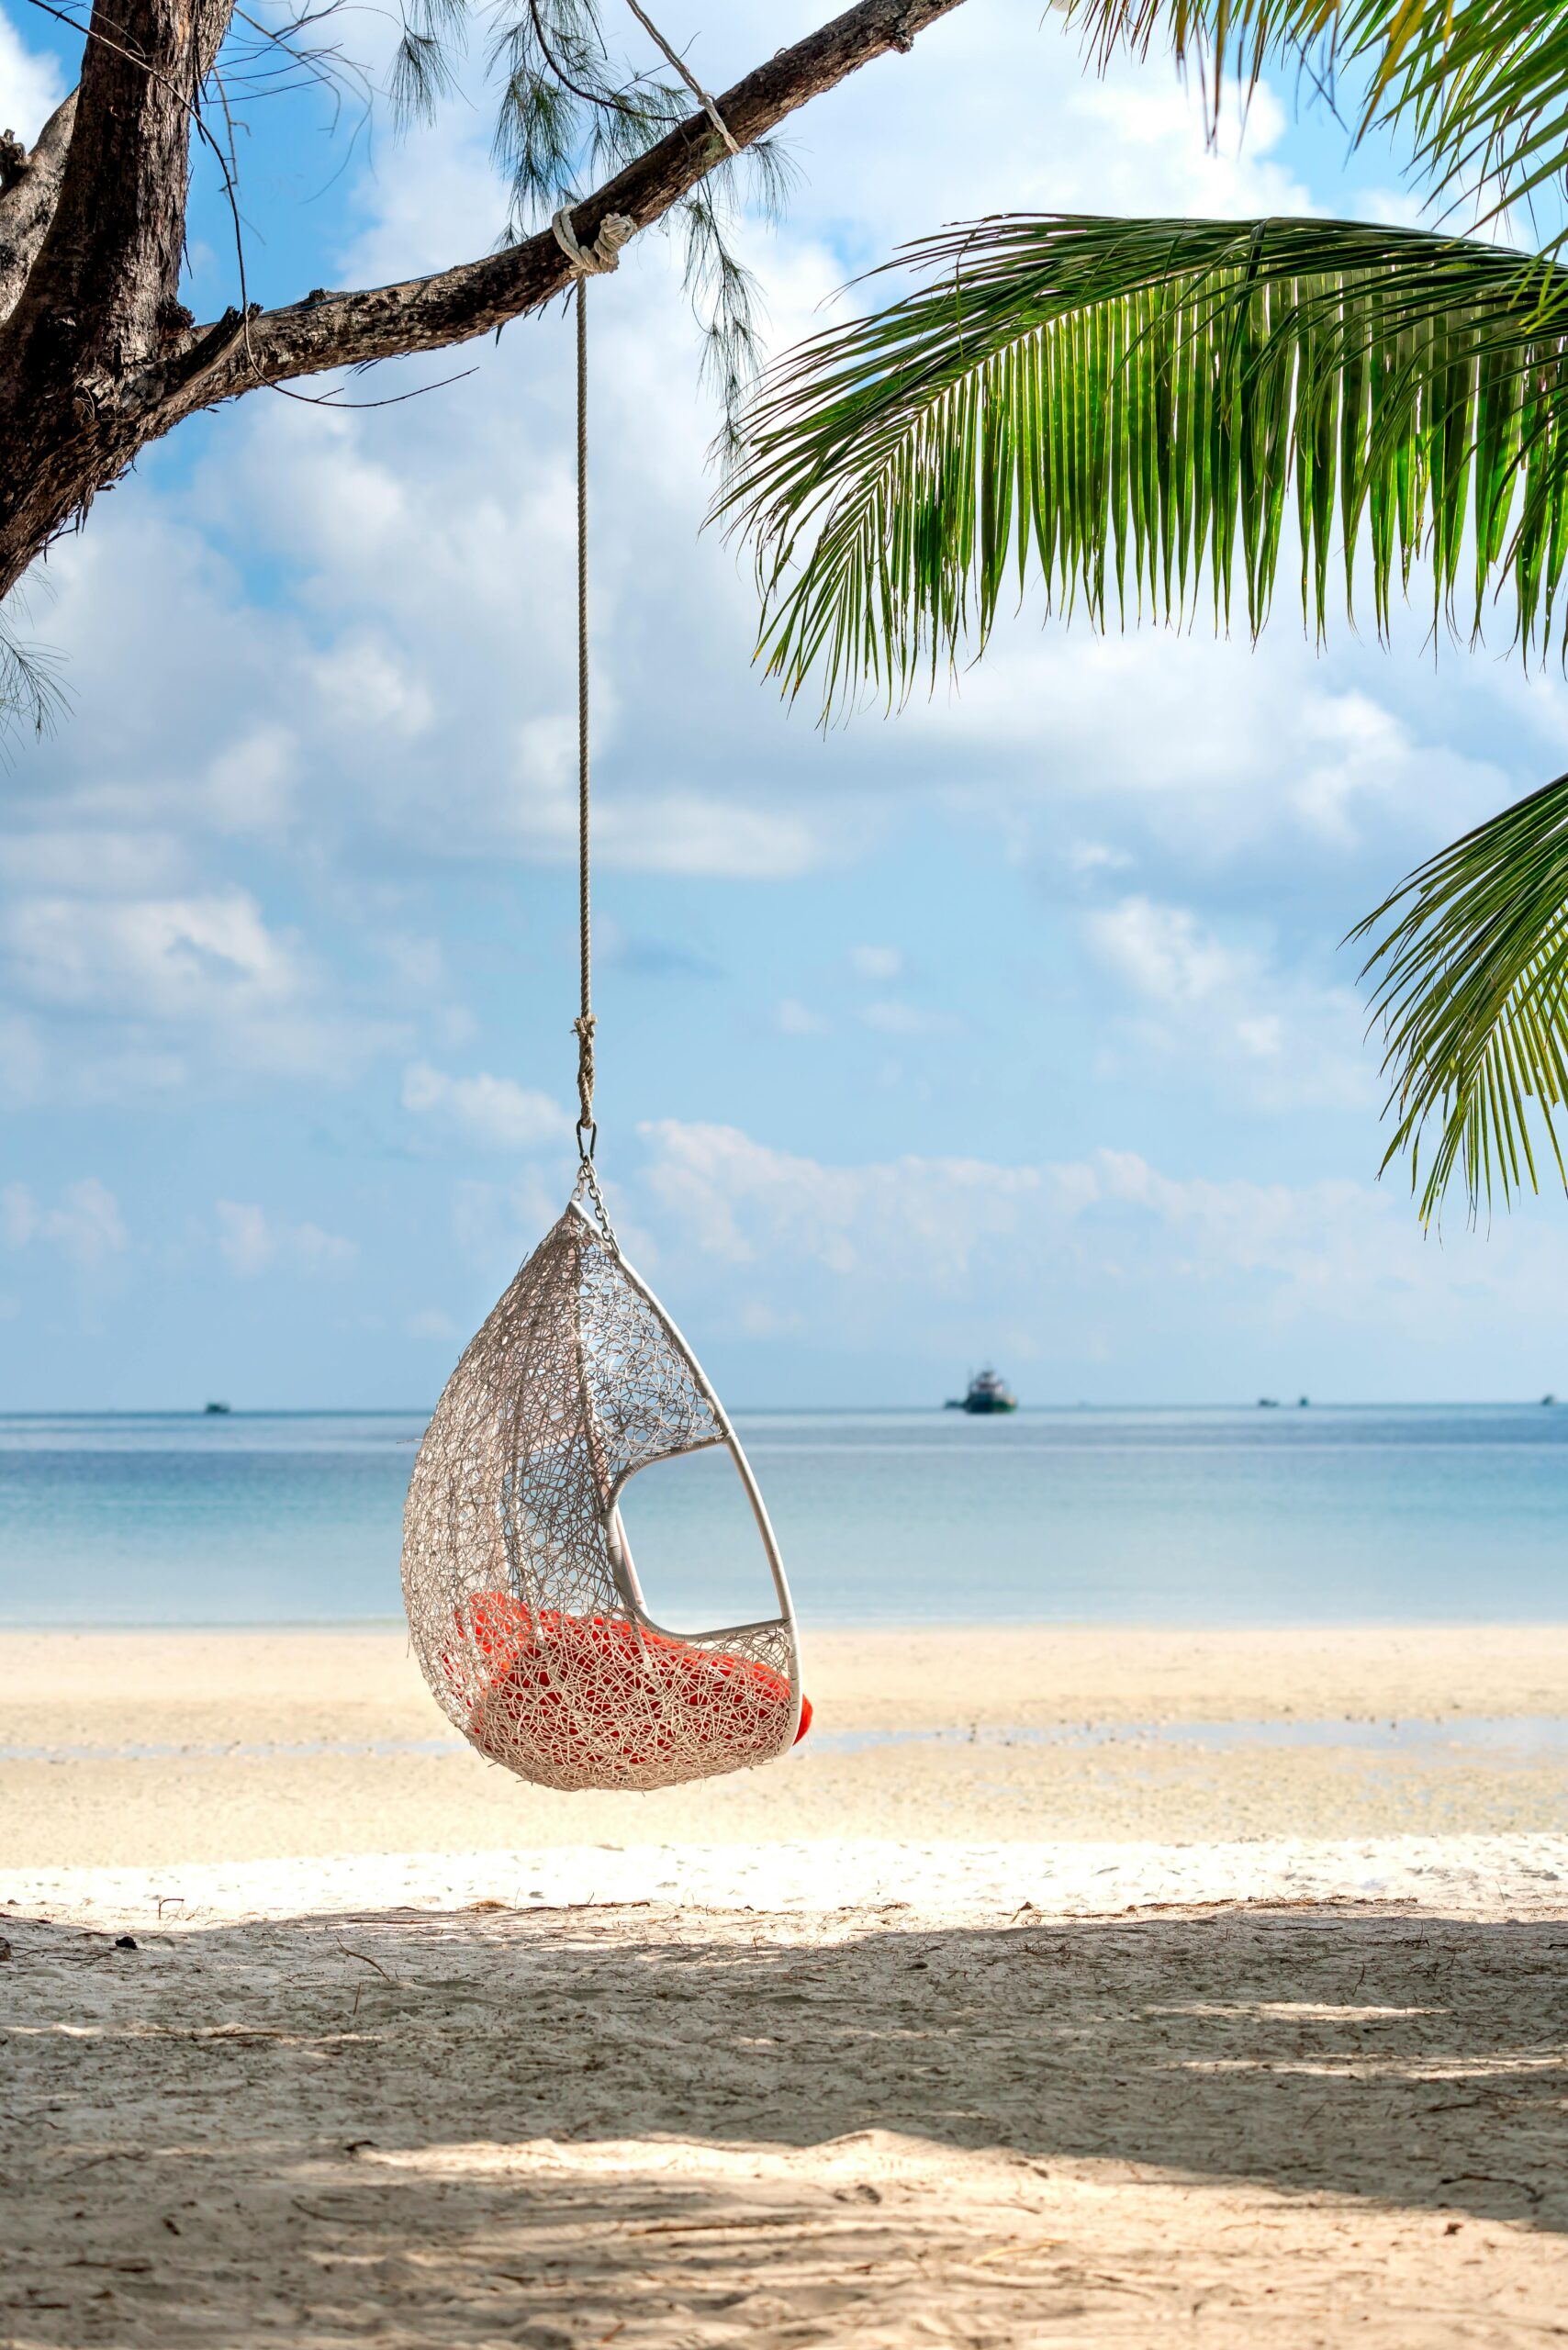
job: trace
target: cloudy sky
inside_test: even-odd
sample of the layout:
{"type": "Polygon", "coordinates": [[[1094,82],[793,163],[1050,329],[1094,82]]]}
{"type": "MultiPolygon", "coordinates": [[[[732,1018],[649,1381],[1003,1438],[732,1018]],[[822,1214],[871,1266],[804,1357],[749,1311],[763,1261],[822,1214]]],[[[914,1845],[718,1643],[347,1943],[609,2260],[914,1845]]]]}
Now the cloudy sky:
{"type": "MultiPolygon", "coordinates": [[[[629,1244],[736,1403],[928,1402],[992,1356],[1033,1402],[1504,1396],[1568,1386],[1568,1207],[1552,1197],[1490,1230],[1421,1237],[1398,1175],[1379,1185],[1381,1085],[1342,934],[1425,852],[1561,768],[1566,688],[1488,652],[1431,651],[1417,615],[1387,653],[1341,626],[1319,656],[1287,608],[1261,648],[1154,630],[1105,640],[1024,613],[956,692],[823,735],[750,667],[755,606],[736,552],[701,532],[712,424],[671,248],[647,235],[593,298],[602,1164],[629,1244]]],[[[50,560],[29,629],[64,655],[69,715],[0,775],[0,1407],[421,1404],[432,1399],[463,1339],[568,1191],[574,950],[569,322],[558,308],[445,362],[380,372],[364,393],[475,370],[428,398],[349,414],[260,395],[156,449],[50,560]]],[[[804,331],[846,277],[944,220],[1006,207],[1413,218],[1394,155],[1346,156],[1343,134],[1267,87],[1208,152],[1195,107],[1164,62],[1092,80],[1038,0],[975,1],[797,119],[789,139],[801,180],[785,225],[745,231],[777,347],[804,331]]],[[[301,104],[257,110],[242,145],[252,290],[270,299],[431,268],[490,247],[505,216],[481,99],[462,95],[430,131],[350,142],[301,104]]],[[[794,0],[668,1],[665,16],[715,87],[817,17],[794,0]]],[[[0,13],[0,119],[30,135],[68,84],[46,18],[0,13]]],[[[234,297],[221,215],[200,207],[189,297],[207,315],[234,297]]],[[[352,17],[369,57],[381,18],[352,17]]]]}

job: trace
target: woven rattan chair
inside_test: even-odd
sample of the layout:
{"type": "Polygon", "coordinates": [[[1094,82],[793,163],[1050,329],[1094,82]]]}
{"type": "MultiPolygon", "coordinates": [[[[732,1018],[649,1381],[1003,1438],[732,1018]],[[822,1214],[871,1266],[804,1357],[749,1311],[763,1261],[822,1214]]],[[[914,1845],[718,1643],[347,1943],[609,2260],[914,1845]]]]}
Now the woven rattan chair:
{"type": "Polygon", "coordinates": [[[797,1637],[782,1561],[756,1483],[727,1416],[684,1339],[614,1244],[575,1200],[510,1284],[453,1372],[418,1454],[406,1507],[402,1574],[413,1644],[429,1684],[448,1716],[480,1751],[527,1779],[556,1789],[655,1788],[760,1763],[786,1751],[805,1729],[797,1637]],[[648,1617],[618,1505],[630,1478],[650,1465],[718,1445],[727,1449],[749,1499],[778,1595],[777,1616],[691,1637],[666,1632],[648,1617]]]}

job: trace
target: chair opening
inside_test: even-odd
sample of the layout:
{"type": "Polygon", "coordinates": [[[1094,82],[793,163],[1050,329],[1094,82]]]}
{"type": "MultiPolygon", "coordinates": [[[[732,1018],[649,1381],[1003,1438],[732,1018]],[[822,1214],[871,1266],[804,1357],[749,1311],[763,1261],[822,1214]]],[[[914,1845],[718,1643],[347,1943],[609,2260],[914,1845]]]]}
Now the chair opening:
{"type": "Polygon", "coordinates": [[[652,1464],[630,1477],[620,1494],[620,1519],[646,1616],[660,1628],[684,1636],[776,1618],[781,1608],[751,1503],[727,1447],[718,1445],[652,1464]]]}

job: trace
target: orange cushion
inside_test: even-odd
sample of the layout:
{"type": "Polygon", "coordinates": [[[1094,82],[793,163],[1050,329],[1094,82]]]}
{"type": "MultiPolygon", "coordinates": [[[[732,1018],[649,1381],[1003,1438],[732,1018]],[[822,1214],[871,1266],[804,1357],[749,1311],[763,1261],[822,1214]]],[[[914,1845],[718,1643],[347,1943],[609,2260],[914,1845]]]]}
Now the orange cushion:
{"type": "MultiPolygon", "coordinates": [[[[470,1702],[470,1733],[479,1749],[505,1761],[520,1746],[564,1768],[609,1777],[629,1776],[671,1751],[677,1741],[666,1714],[671,1695],[685,1711],[679,1743],[705,1749],[733,1749],[737,1765],[774,1742],[769,1718],[787,1712],[792,1703],[788,1678],[755,1659],[710,1650],[610,1616],[577,1617],[554,1609],[532,1617],[508,1592],[481,1593],[456,1617],[457,1628],[486,1662],[486,1684],[470,1702]]],[[[796,1743],[811,1722],[810,1702],[802,1698],[796,1743]]],[[[450,1656],[446,1669],[460,1686],[470,1678],[450,1656]]]]}

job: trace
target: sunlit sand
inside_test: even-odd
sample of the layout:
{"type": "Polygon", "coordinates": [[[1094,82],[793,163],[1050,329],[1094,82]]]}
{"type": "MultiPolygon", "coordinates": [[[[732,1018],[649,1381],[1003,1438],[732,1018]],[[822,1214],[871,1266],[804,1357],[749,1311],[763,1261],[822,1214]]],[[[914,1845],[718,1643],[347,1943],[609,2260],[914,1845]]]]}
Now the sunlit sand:
{"type": "Polygon", "coordinates": [[[4,1637],[10,2250],[0,2288],[9,2338],[29,2344],[340,2343],[1044,2344],[1520,2344],[1551,2338],[1568,2294],[1562,1961],[1568,1945],[1568,1630],[1496,1628],[1323,1633],[985,1632],[821,1636],[807,1655],[818,1729],[793,1758],[757,1774],[640,1798],[541,1796],[451,1740],[395,1632],[4,1637]]]}

